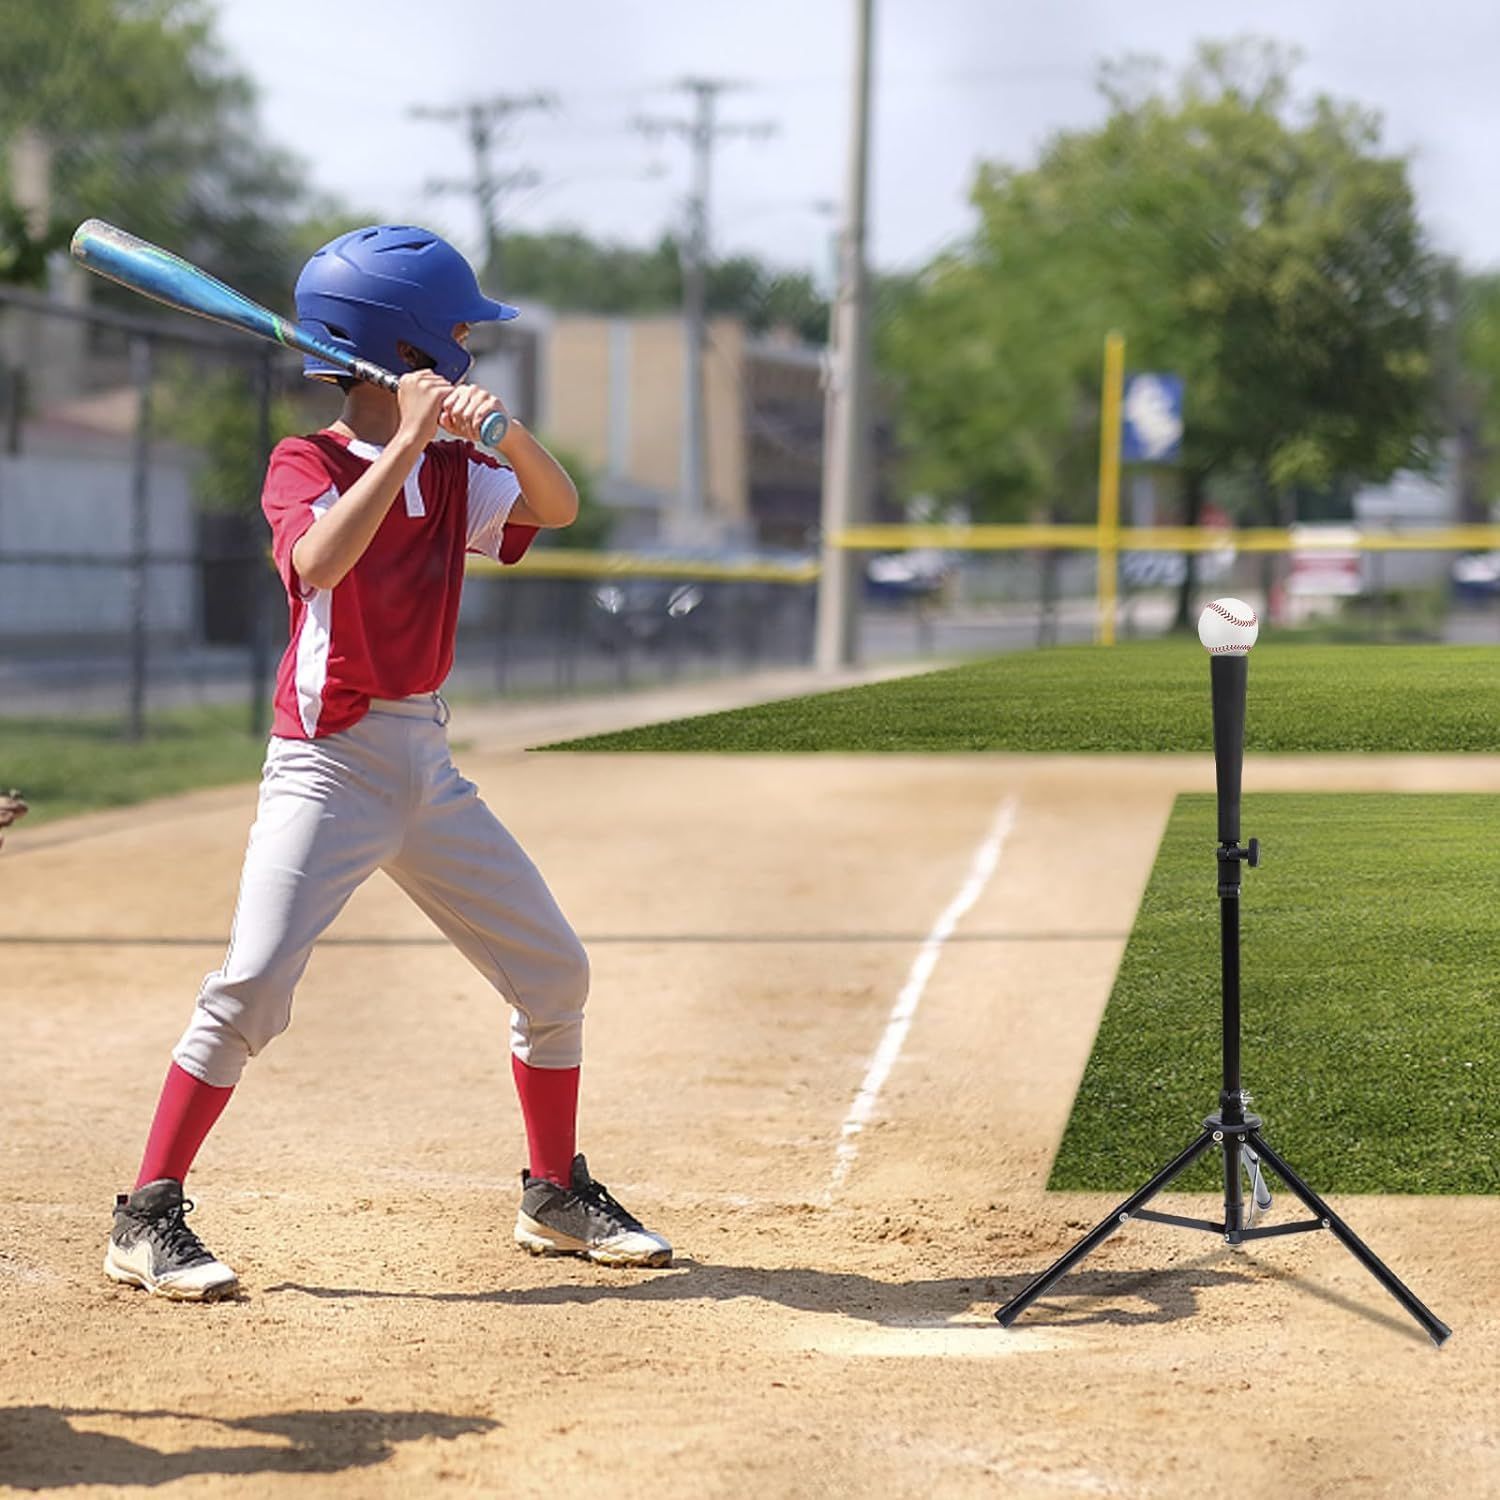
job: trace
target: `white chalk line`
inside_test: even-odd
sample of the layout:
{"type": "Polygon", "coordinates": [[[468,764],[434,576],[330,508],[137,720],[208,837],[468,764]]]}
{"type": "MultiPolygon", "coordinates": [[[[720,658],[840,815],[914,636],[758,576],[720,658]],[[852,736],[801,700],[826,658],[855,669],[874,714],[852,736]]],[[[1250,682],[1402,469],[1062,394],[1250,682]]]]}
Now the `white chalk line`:
{"type": "Polygon", "coordinates": [[[922,944],[894,1004],[884,1032],[869,1065],[863,1081],[842,1124],[828,1195],[832,1196],[843,1186],[858,1155],[860,1134],[875,1113],[882,1090],[902,1050],[929,979],[946,944],[959,923],[979,899],[997,867],[1002,850],[1016,823],[1020,800],[1012,794],[1003,801],[985,839],[976,852],[962,887],[938,918],[922,944]]]}
{"type": "Polygon", "coordinates": [[[1049,1328],[1026,1328],[1002,1329],[988,1313],[981,1319],[960,1318],[940,1324],[911,1325],[893,1324],[847,1326],[850,1320],[842,1318],[836,1326],[825,1320],[789,1341],[795,1347],[843,1358],[874,1358],[1001,1359],[1031,1354],[1064,1351],[1077,1346],[1077,1335],[1068,1335],[1049,1328]]]}

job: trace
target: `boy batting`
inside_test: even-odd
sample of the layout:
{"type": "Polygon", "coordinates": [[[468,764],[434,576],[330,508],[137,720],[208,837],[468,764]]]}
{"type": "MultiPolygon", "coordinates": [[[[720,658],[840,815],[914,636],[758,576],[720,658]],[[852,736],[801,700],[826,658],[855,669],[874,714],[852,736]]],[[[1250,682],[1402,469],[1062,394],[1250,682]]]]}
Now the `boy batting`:
{"type": "Polygon", "coordinates": [[[577,495],[568,474],[495,396],[465,381],[472,361],[465,344],[472,324],[515,317],[516,309],[485,297],[464,257],[438,236],[413,226],[373,226],[341,236],[312,256],[295,286],[299,321],[337,348],[403,375],[396,393],[354,381],[313,355],[304,360],[307,376],[338,380],[346,394],[340,419],[319,433],[282,441],[272,455],[261,500],[290,611],[290,639],[277,676],[273,725],[228,948],[220,968],[206,977],[168,1069],[133,1192],[118,1196],[104,1268],[109,1277],[176,1300],[206,1300],[233,1291],[238,1278],[185,1224],[184,1178],[248,1062],[289,1025],[293,993],[315,944],[360,884],[383,868],[510,1004],[512,1070],[529,1146],[514,1237],[525,1248],[632,1266],[667,1265],[672,1247],[623,1208],[591,1175],[574,1139],[588,958],[535,866],[450,761],[440,687],[451,667],[466,552],[516,562],[538,529],[568,526],[577,516],[577,495]],[[505,463],[477,447],[481,425],[498,413],[504,418],[496,444],[505,463]]]}

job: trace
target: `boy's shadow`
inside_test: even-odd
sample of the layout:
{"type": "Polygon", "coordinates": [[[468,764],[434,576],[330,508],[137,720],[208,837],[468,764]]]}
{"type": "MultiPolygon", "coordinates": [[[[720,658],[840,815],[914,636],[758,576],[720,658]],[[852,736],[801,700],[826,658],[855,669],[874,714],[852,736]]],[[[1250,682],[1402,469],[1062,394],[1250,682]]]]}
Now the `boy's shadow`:
{"type": "MultiPolygon", "coordinates": [[[[297,1293],[324,1299],[388,1299],[539,1308],[609,1302],[644,1303],[755,1299],[800,1312],[841,1315],[889,1328],[941,1325],[976,1301],[1000,1305],[1031,1281],[1031,1275],[963,1276],[907,1282],[885,1282],[864,1275],[802,1268],[769,1268],[703,1263],[678,1256],[672,1269],[626,1280],[573,1281],[542,1287],[436,1292],[319,1286],[288,1281],[265,1287],[265,1294],[297,1293]]],[[[1074,1272],[1049,1295],[1049,1302],[1066,1306],[1064,1313],[1033,1315],[1033,1320],[1056,1326],[1161,1324],[1193,1315],[1202,1288],[1249,1282],[1250,1278],[1236,1269],[1213,1269],[1224,1253],[1218,1251],[1169,1270],[1133,1271],[1089,1269],[1074,1272]],[[1145,1305],[1121,1307],[1125,1298],[1145,1305]]]]}
{"type": "Polygon", "coordinates": [[[195,1475],[239,1476],[266,1473],[331,1473],[376,1465],[393,1456],[397,1444],[427,1437],[449,1440],[494,1429],[501,1424],[490,1419],[421,1411],[303,1410],[237,1418],[213,1418],[185,1412],[41,1406],[0,1407],[0,1483],[17,1489],[34,1490],[89,1484],[153,1487],[195,1475]],[[73,1418],[102,1418],[204,1422],[220,1430],[260,1435],[280,1442],[197,1446],[180,1452],[163,1451],[136,1439],[74,1427],[73,1418]]]}

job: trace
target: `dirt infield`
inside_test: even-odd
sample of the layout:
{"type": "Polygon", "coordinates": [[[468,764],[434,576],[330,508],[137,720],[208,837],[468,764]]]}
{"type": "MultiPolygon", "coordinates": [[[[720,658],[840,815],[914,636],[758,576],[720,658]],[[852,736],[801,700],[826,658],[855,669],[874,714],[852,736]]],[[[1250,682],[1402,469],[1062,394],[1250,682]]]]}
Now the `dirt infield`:
{"type": "MultiPolygon", "coordinates": [[[[1331,1237],[1307,1234],[1238,1251],[1163,1226],[1130,1226],[1009,1332],[991,1312],[1110,1203],[1041,1189],[1175,793],[1213,788],[1209,759],[575,757],[480,753],[464,763],[545,869],[594,956],[582,1141],[599,1176],[679,1247],[676,1268],[636,1275],[524,1256],[509,1243],[522,1145],[498,1004],[386,880],[365,887],[312,961],[290,1033],[255,1061],[193,1175],[197,1228],[243,1276],[243,1298],[210,1308],[171,1306],[107,1284],[98,1271],[112,1193],[130,1180],[163,1068],[201,975],[221,954],[254,790],[239,788],[17,834],[0,857],[5,1211],[0,1224],[0,1487],[243,1496],[618,1493],[664,1496],[1196,1496],[1234,1481],[1267,1497],[1500,1496],[1500,1201],[1339,1198],[1351,1222],[1457,1332],[1439,1353],[1331,1237]],[[974,899],[940,946],[934,924],[965,890],[974,899]],[[999,861],[986,880],[974,868],[988,838],[999,861]],[[924,950],[935,963],[906,1014],[924,950]],[[842,1133],[871,1089],[865,1129],[842,1133]]],[[[1250,761],[1247,789],[1500,790],[1500,759],[1250,761]]]]}

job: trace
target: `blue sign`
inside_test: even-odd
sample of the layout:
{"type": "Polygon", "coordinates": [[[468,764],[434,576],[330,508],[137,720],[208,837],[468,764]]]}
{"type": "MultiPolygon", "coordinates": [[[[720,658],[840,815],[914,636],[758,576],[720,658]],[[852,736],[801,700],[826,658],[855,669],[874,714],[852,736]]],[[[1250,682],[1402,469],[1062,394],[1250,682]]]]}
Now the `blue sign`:
{"type": "Polygon", "coordinates": [[[1183,379],[1175,374],[1137,373],[1129,376],[1125,382],[1122,405],[1122,460],[1136,463],[1164,463],[1173,461],[1179,454],[1183,432],[1183,379]]]}

